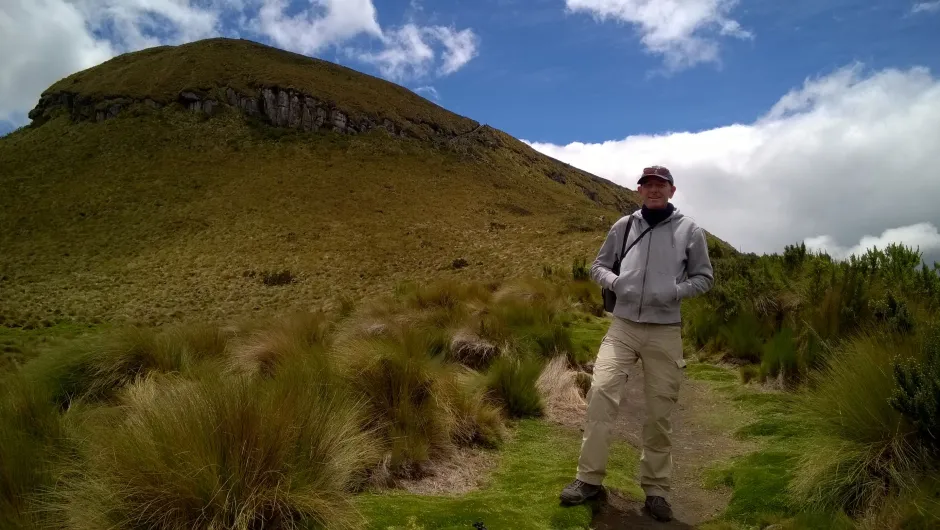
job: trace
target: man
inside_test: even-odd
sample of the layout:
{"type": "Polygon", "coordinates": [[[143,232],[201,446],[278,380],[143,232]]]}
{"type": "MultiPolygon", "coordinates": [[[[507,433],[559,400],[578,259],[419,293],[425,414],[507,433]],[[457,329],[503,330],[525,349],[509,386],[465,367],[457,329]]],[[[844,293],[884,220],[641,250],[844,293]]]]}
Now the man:
{"type": "Polygon", "coordinates": [[[621,399],[630,371],[639,358],[642,362],[645,380],[646,418],[642,433],[643,446],[640,464],[641,485],[646,495],[645,509],[659,521],[672,520],[672,509],[667,499],[672,469],[670,417],[678,396],[685,365],[682,348],[680,300],[705,293],[712,287],[714,280],[704,231],[691,219],[682,215],[670,201],[676,190],[671,172],[661,165],[645,168],[638,182],[638,192],[643,201],[642,208],[614,223],[593,264],[591,272],[593,281],[617,294],[612,323],[600,346],[594,367],[576,479],[563,490],[560,497],[564,504],[577,504],[598,495],[605,476],[612,430],[619,413],[621,399]],[[633,241],[638,241],[622,258],[619,275],[611,271],[615,260],[633,241]],[[631,217],[630,232],[625,233],[631,217]]]}

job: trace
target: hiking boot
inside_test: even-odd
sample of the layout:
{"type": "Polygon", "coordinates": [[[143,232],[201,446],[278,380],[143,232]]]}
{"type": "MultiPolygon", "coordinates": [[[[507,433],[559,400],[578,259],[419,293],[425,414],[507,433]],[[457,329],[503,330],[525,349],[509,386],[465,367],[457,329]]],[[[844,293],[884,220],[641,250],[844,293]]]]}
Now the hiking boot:
{"type": "Polygon", "coordinates": [[[645,504],[646,509],[653,518],[659,521],[666,522],[672,520],[672,512],[671,507],[664,497],[658,496],[647,496],[645,504]]]}
{"type": "Polygon", "coordinates": [[[602,486],[589,484],[576,479],[564,488],[560,496],[562,502],[569,505],[580,504],[591,498],[595,497],[602,491],[602,486]]]}

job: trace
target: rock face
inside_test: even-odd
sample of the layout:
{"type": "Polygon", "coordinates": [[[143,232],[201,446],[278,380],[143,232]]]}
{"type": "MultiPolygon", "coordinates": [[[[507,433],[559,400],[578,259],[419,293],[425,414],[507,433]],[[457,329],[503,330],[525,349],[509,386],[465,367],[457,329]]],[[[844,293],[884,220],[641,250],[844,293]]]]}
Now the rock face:
{"type": "MultiPolygon", "coordinates": [[[[217,90],[207,91],[194,89],[181,91],[174,102],[161,102],[148,98],[140,101],[124,97],[113,97],[96,100],[73,93],[64,92],[44,94],[28,116],[37,125],[62,112],[67,113],[73,121],[104,121],[115,118],[123,111],[135,104],[143,104],[153,109],[160,109],[167,105],[177,104],[191,112],[212,116],[224,106],[236,109],[245,115],[257,118],[272,126],[307,131],[326,130],[344,134],[358,134],[380,127],[392,135],[415,136],[409,130],[412,126],[427,129],[429,124],[397,123],[389,118],[378,116],[352,116],[337,106],[297,90],[274,87],[263,87],[251,94],[245,94],[231,87],[225,87],[217,90]]],[[[432,135],[444,138],[455,138],[470,134],[483,128],[483,124],[470,131],[458,134],[448,133],[431,124],[432,135]]]]}

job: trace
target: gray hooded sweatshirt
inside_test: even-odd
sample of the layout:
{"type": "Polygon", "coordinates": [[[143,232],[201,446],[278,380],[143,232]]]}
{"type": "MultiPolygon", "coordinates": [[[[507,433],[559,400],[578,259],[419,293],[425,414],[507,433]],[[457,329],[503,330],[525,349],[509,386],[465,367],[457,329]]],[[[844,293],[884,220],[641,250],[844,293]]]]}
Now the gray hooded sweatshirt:
{"type": "Polygon", "coordinates": [[[616,257],[620,254],[628,219],[632,216],[634,220],[627,241],[627,247],[649,227],[640,210],[618,220],[611,228],[592,266],[591,273],[592,279],[601,286],[612,290],[618,297],[612,314],[622,318],[641,323],[676,324],[681,322],[680,300],[706,293],[714,283],[713,268],[710,262],[704,230],[677,210],[647,233],[628,253],[621,263],[619,276],[611,271],[616,257]]]}

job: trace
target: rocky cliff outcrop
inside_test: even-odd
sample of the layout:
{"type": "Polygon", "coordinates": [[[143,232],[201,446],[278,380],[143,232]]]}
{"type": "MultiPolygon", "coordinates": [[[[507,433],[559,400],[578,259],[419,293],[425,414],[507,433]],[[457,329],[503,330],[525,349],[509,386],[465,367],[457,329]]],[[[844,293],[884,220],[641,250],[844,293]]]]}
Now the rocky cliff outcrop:
{"type": "Polygon", "coordinates": [[[393,120],[386,117],[362,115],[348,112],[337,106],[299,91],[277,87],[263,87],[248,95],[229,86],[208,91],[186,90],[180,92],[176,101],[164,102],[149,99],[140,100],[119,96],[106,97],[97,99],[70,92],[47,93],[42,96],[37,105],[29,114],[29,118],[37,125],[63,111],[74,121],[103,121],[115,118],[122,112],[137,104],[143,104],[153,108],[161,108],[167,105],[178,104],[191,111],[211,116],[226,106],[237,109],[245,115],[257,118],[272,126],[307,131],[330,130],[337,133],[352,134],[362,133],[380,127],[394,135],[419,137],[458,138],[477,132],[485,126],[474,123],[472,128],[466,131],[447,131],[432,123],[420,123],[409,120],[393,120]]]}

